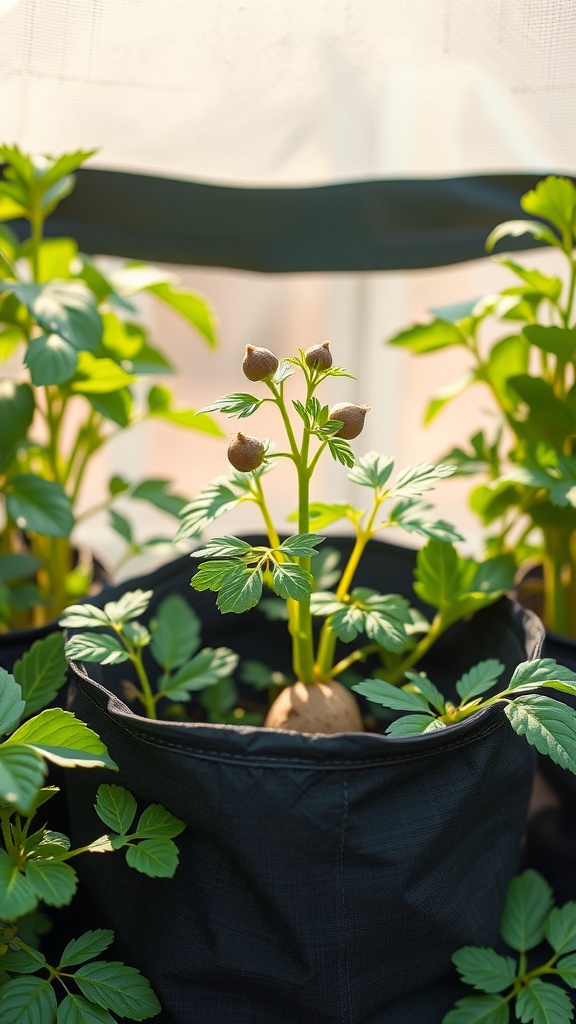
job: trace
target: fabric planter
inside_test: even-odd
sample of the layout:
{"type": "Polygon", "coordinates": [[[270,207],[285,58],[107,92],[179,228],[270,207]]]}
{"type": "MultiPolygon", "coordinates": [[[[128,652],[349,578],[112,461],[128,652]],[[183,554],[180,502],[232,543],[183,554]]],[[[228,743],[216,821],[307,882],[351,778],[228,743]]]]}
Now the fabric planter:
{"type": "MultiPolygon", "coordinates": [[[[79,665],[69,707],[100,734],[120,769],[119,776],[94,771],[69,774],[69,804],[74,846],[91,840],[103,830],[91,807],[100,781],[118,782],[132,791],[141,806],[158,801],[187,823],[177,840],[181,862],[173,880],[150,879],[128,869],[122,853],[82,858],[78,865],[84,890],[106,925],[116,932],[118,953],[148,976],[163,1006],[160,1024],[305,1024],[438,1024],[459,993],[449,960],[453,951],[466,944],[491,945],[496,939],[506,886],[516,868],[533,773],[532,749],[512,732],[498,707],[480,713],[446,732],[395,740],[376,733],[311,736],[243,726],[151,721],[132,713],[118,696],[125,665],[85,671],[79,665]]],[[[539,655],[543,631],[537,618],[506,598],[450,632],[431,653],[425,666],[438,685],[448,685],[477,660],[497,656],[510,675],[517,663],[539,655]]],[[[214,607],[213,595],[197,594],[188,586],[195,564],[186,556],[150,575],[101,594],[99,603],[139,586],[155,590],[154,604],[175,591],[187,597],[204,620],[203,645],[229,645],[243,656],[266,661],[274,668],[286,668],[285,624],[266,622],[258,611],[223,618],[214,607]]],[[[357,583],[411,596],[414,553],[374,542],[357,577],[357,583]]]]}

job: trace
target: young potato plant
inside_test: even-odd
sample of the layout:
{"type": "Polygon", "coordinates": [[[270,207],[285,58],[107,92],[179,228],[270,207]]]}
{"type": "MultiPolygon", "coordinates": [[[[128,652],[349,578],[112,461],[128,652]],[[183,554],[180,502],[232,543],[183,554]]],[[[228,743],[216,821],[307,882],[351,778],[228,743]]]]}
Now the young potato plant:
{"type": "Polygon", "coordinates": [[[349,442],[360,435],[368,408],[351,404],[323,405],[315,393],[330,376],[352,376],[335,365],[327,342],[280,362],[270,350],[247,346],[243,366],[245,376],[267,389],[262,398],[246,392],[224,396],[202,410],[249,418],[266,402],[276,406],[287,442],[283,449],[239,431],[231,440],[227,453],[234,472],[213,482],[183,510],[178,538],[195,538],[225,512],[247,501],[256,504],[262,513],[268,544],[254,547],[240,537],[222,536],[209,540],[194,557],[206,557],[191,581],[194,589],[215,591],[217,607],[224,613],[243,613],[260,603],[265,586],[286,602],[295,684],[284,689],[269,711],[265,725],[307,731],[332,732],[363,728],[357,705],[339,679],[351,666],[360,666],[373,655],[389,682],[398,683],[451,624],[500,598],[513,583],[513,560],[509,557],[496,557],[480,564],[458,555],[453,543],[462,539],[452,526],[437,517],[425,499],[431,488],[454,471],[450,466],[419,465],[395,474],[393,459],[373,451],[356,460],[349,442]],[[435,609],[431,622],[414,609],[404,597],[354,585],[354,577],[369,541],[389,527],[399,527],[428,541],[417,557],[416,577],[421,597],[435,609]],[[312,560],[324,538],[316,532],[340,520],[347,520],[355,530],[353,548],[333,590],[317,590],[311,573],[312,560]],[[292,462],[297,488],[297,534],[282,540],[272,520],[265,495],[266,474],[281,460],[292,462]],[[311,479],[324,452],[346,468],[350,480],[364,490],[368,500],[359,504],[318,502],[311,499],[311,479]],[[287,400],[284,384],[296,373],[302,381],[302,398],[287,400]],[[337,650],[338,641],[355,646],[344,658],[337,650]]]}
{"type": "Polygon", "coordinates": [[[576,989],[576,902],[569,902],[560,907],[554,907],[551,889],[543,878],[533,870],[527,870],[510,882],[499,935],[512,956],[492,948],[467,946],[457,951],[451,958],[463,981],[479,993],[462,998],[444,1018],[442,1024],[510,1024],[516,1020],[525,1024],[571,1024],[574,1012],[569,990],[576,989]]]}
{"type": "Polygon", "coordinates": [[[183,823],[158,804],[144,808],[135,825],[137,806],[135,798],[121,786],[103,784],[98,787],[95,810],[107,830],[88,844],[74,849],[67,836],[50,828],[44,817],[44,808],[58,792],[58,787],[46,783],[47,761],[68,769],[100,767],[114,771],[118,769],[97,735],[72,714],[58,708],[45,708],[63,683],[67,667],[61,634],[55,633],[35,643],[15,665],[13,675],[0,668],[0,882],[0,1018],[4,1024],[81,1024],[95,1021],[110,1024],[118,1018],[139,1021],[158,1015],[161,1008],[147,980],[135,969],[118,962],[99,959],[115,937],[110,930],[92,929],[67,943],[57,964],[49,964],[38,946],[38,936],[46,930],[47,920],[38,910],[68,906],[77,891],[78,877],[70,861],[83,854],[105,854],[124,849],[128,865],[152,877],[173,877],[178,863],[178,850],[173,840],[184,828],[183,823]]]}
{"type": "Polygon", "coordinates": [[[130,263],[104,274],[70,237],[52,237],[47,220],[74,188],[74,174],[93,153],[83,150],[55,157],[26,155],[16,146],[0,146],[0,163],[4,164],[0,186],[0,361],[9,368],[0,384],[0,631],[50,622],[69,602],[87,594],[92,580],[92,562],[78,559],[70,539],[75,527],[96,512],[110,512],[110,525],[124,541],[128,555],[168,542],[165,538],[138,539],[129,520],[114,506],[127,500],[150,503],[165,513],[177,515],[185,500],[171,492],[168,479],[132,481],[112,476],[96,506],[87,508],[84,496],[86,481],[97,453],[114,437],[146,420],[162,420],[183,428],[220,434],[215,421],[175,405],[170,389],[157,383],[156,376],[174,373],[174,367],[149,337],[134,302],[143,293],[176,311],[212,348],[216,345],[215,319],[205,299],[179,288],[177,278],[141,263],[130,263]],[[144,401],[138,400],[138,390],[151,378],[144,401]]]}
{"type": "Polygon", "coordinates": [[[180,595],[170,595],[159,604],[156,614],[147,626],[137,620],[147,612],[153,591],[138,590],[125,593],[118,601],[105,603],[102,608],[88,603],[70,606],[59,621],[65,629],[88,629],[67,639],[65,651],[68,658],[85,662],[112,665],[130,662],[137,682],[127,681],[123,686],[127,700],[140,702],[146,717],[158,718],[158,703],[172,704],[171,713],[184,711],[173,706],[189,700],[192,692],[203,691],[226,682],[231,677],[238,663],[238,656],[226,647],[200,649],[201,621],[180,595]],[[153,675],[145,664],[144,653],[147,647],[156,666],[153,675]]]}
{"type": "Polygon", "coordinates": [[[520,566],[543,565],[542,616],[548,628],[576,638],[576,449],[576,316],[574,306],[576,287],[576,187],[570,179],[549,176],[519,200],[524,211],[535,219],[506,222],[496,227],[487,239],[488,252],[504,239],[527,234],[559,253],[566,271],[557,277],[509,257],[496,257],[510,275],[508,283],[499,293],[436,312],[431,322],[414,325],[391,339],[391,343],[422,355],[455,346],[466,352],[471,367],[464,376],[430,399],[424,419],[429,423],[452,400],[478,384],[489,391],[495,415],[493,432],[477,431],[464,446],[453,449],[445,458],[462,474],[481,477],[470,493],[471,504],[487,529],[487,550],[491,553],[512,552],[520,566]],[[494,338],[494,324],[500,329],[494,338]]]}

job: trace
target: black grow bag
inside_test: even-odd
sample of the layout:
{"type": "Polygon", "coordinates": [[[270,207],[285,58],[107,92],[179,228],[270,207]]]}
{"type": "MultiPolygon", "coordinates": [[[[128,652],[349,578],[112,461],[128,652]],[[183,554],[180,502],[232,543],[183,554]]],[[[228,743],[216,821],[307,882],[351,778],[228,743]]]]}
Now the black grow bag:
{"type": "MultiPolygon", "coordinates": [[[[532,749],[512,732],[501,709],[489,709],[443,733],[394,740],[375,733],[310,736],[249,727],[149,721],[132,713],[118,697],[124,665],[85,674],[80,666],[70,708],[99,733],[121,770],[118,776],[96,771],[69,773],[69,797],[74,846],[93,839],[102,829],[92,810],[96,788],[102,780],[127,786],[142,805],[158,801],[187,823],[178,840],[181,863],[173,880],[150,879],[127,868],[122,852],[79,859],[82,884],[105,924],[116,931],[118,953],[148,976],[163,1006],[160,1024],[439,1024],[459,993],[450,962],[452,951],[466,944],[491,945],[496,939],[506,886],[516,867],[533,774],[532,749]]],[[[519,661],[538,656],[543,633],[536,617],[506,599],[456,628],[435,647],[425,665],[439,686],[450,684],[475,661],[494,656],[503,661],[509,676],[519,661]]],[[[155,603],[169,593],[183,593],[204,618],[203,645],[228,645],[246,657],[257,657],[279,668],[278,655],[286,646],[284,624],[267,622],[257,613],[222,617],[214,608],[213,595],[197,594],[188,585],[195,564],[185,557],[151,575],[101,595],[102,602],[138,586],[155,589],[155,603]]],[[[411,596],[414,553],[374,542],[355,582],[411,596]]]]}

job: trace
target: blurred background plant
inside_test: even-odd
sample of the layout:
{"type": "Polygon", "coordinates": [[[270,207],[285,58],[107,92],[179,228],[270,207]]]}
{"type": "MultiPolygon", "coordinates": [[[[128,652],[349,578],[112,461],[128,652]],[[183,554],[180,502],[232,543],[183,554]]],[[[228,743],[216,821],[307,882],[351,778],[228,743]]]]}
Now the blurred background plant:
{"type": "Polygon", "coordinates": [[[486,240],[489,252],[503,239],[528,234],[538,243],[553,247],[566,259],[566,275],[550,275],[505,256],[497,260],[513,274],[511,283],[496,294],[436,311],[432,321],[401,331],[390,342],[420,355],[455,346],[466,348],[472,365],[465,375],[429,399],[424,419],[429,424],[450,401],[478,383],[489,390],[493,403],[492,429],[476,431],[467,443],[444,454],[442,460],[456,465],[458,474],[482,477],[470,492],[470,504],[483,523],[489,555],[511,552],[522,572],[542,566],[542,578],[536,573],[528,577],[527,593],[539,592],[538,609],[549,629],[576,638],[576,385],[575,380],[576,330],[574,303],[576,287],[575,226],[576,188],[570,179],[550,176],[521,197],[521,207],[533,220],[508,221],[496,227],[486,240]],[[487,342],[482,329],[491,322],[500,326],[499,337],[487,342]]]}
{"type": "Polygon", "coordinates": [[[148,419],[168,421],[180,427],[219,436],[222,431],[210,417],[176,405],[169,387],[156,383],[156,376],[174,373],[174,367],[148,335],[133,300],[143,292],[175,310],[211,349],[217,344],[214,314],[200,295],[179,288],[176,276],[139,262],[129,262],[110,273],[103,273],[92,259],[80,253],[73,237],[46,237],[45,222],[74,186],[74,172],[95,152],[82,150],[55,157],[27,155],[16,146],[2,146],[3,179],[0,183],[0,360],[7,369],[0,381],[0,630],[45,623],[55,618],[68,602],[89,592],[94,576],[93,558],[84,559],[73,547],[74,527],[96,512],[108,511],[110,527],[126,542],[123,559],[166,543],[161,536],[137,541],[132,523],[112,505],[121,497],[144,501],[171,515],[177,515],[186,499],[171,492],[169,480],[155,478],[134,482],[115,474],[100,488],[101,498],[93,507],[82,508],[83,489],[95,454],[114,437],[148,419]]]}

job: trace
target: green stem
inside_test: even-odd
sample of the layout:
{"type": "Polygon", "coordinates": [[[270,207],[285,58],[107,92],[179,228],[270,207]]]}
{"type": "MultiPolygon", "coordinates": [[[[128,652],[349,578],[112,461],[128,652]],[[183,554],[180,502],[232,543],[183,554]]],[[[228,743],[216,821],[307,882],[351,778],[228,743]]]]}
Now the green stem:
{"type": "Polygon", "coordinates": [[[545,624],[554,631],[564,635],[571,635],[575,624],[573,620],[576,616],[576,580],[571,555],[571,530],[554,527],[543,527],[544,557],[543,569],[544,573],[544,596],[545,600],[544,615],[545,624]]]}
{"type": "Polygon", "coordinates": [[[134,666],[141,687],[140,700],[144,707],[147,717],[151,719],[156,719],[156,699],[143,664],[141,651],[130,649],[128,644],[127,648],[130,660],[134,666]]]}
{"type": "Polygon", "coordinates": [[[331,678],[333,679],[340,675],[356,662],[362,662],[366,660],[370,654],[375,653],[381,649],[378,643],[372,643],[356,650],[348,656],[336,664],[331,669],[331,678]]]}
{"type": "Polygon", "coordinates": [[[442,619],[441,613],[437,613],[433,620],[427,633],[395,668],[391,669],[386,672],[386,681],[394,685],[399,684],[407,671],[413,667],[427,652],[438,639],[447,627],[444,623],[442,619]]]}

